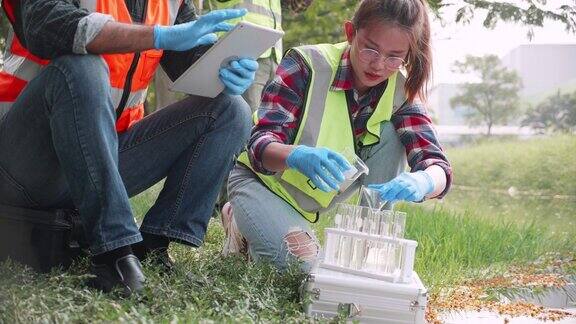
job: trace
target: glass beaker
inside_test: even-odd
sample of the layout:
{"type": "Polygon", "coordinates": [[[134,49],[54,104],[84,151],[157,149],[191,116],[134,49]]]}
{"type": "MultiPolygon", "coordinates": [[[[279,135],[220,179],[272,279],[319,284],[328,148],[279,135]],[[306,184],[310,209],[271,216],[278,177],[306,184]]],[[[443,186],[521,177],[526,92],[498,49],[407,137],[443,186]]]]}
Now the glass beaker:
{"type": "Polygon", "coordinates": [[[342,193],[356,181],[361,175],[369,173],[369,169],[362,159],[356,155],[353,151],[349,150],[344,150],[343,154],[346,159],[350,162],[351,168],[343,173],[345,178],[345,180],[340,184],[339,188],[339,192],[342,193]]]}
{"type": "Polygon", "coordinates": [[[379,210],[383,209],[381,208],[387,203],[381,199],[378,191],[373,189],[368,188],[368,187],[363,185],[360,190],[361,194],[361,205],[364,205],[372,209],[379,210]]]}

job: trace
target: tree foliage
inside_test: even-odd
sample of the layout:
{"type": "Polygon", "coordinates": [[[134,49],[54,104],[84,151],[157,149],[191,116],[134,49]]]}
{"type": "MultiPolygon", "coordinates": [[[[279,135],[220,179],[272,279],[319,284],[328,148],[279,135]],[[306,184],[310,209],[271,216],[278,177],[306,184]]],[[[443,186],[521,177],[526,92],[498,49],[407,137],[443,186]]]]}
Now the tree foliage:
{"type": "MultiPolygon", "coordinates": [[[[331,0],[329,1],[315,0],[305,12],[297,14],[288,12],[284,14],[283,21],[284,28],[287,32],[284,38],[285,47],[288,48],[304,44],[329,43],[336,43],[344,40],[344,36],[342,28],[344,21],[351,19],[359,1],[357,0],[331,0]]],[[[434,13],[442,6],[442,0],[427,0],[434,13]]]]}
{"type": "Polygon", "coordinates": [[[480,78],[480,82],[463,84],[461,93],[450,100],[452,108],[463,106],[468,108],[465,114],[465,118],[473,125],[477,125],[482,124],[487,126],[487,135],[490,135],[492,127],[496,124],[504,124],[508,122],[511,117],[515,116],[519,107],[519,97],[518,93],[521,88],[521,83],[520,78],[515,71],[509,70],[502,66],[499,58],[495,55],[486,55],[481,57],[471,56],[467,56],[463,62],[457,61],[455,64],[456,71],[463,74],[475,74],[480,78]]]}
{"type": "MultiPolygon", "coordinates": [[[[433,14],[441,18],[440,8],[448,6],[458,6],[457,15],[454,20],[459,23],[469,23],[477,15],[485,15],[483,25],[487,28],[494,28],[499,21],[519,23],[528,27],[527,33],[530,39],[534,33],[533,28],[543,26],[546,20],[558,21],[564,24],[568,32],[576,33],[576,7],[573,0],[567,0],[565,4],[561,4],[551,10],[546,7],[546,0],[495,1],[491,0],[461,0],[457,1],[445,0],[427,0],[433,14]]],[[[315,0],[306,12],[299,14],[285,13],[283,26],[287,33],[284,38],[286,48],[302,44],[331,43],[343,41],[342,23],[346,20],[351,18],[359,0],[333,0],[327,1],[315,0]]]]}
{"type": "MultiPolygon", "coordinates": [[[[534,33],[533,27],[542,27],[547,19],[563,23],[567,32],[576,33],[576,5],[574,0],[562,1],[555,0],[556,5],[551,11],[547,6],[547,0],[528,0],[506,1],[482,0],[464,0],[465,4],[457,10],[456,22],[469,23],[478,12],[478,8],[486,11],[479,11],[486,14],[483,21],[483,25],[487,28],[494,28],[499,21],[519,23],[529,27],[527,34],[530,39],[533,37],[534,33]]],[[[447,5],[445,1],[442,5],[447,5]]]]}
{"type": "Polygon", "coordinates": [[[536,106],[528,110],[522,124],[524,126],[528,126],[543,133],[547,131],[560,132],[576,132],[576,91],[570,94],[561,94],[559,90],[555,95],[550,96],[536,106]]]}

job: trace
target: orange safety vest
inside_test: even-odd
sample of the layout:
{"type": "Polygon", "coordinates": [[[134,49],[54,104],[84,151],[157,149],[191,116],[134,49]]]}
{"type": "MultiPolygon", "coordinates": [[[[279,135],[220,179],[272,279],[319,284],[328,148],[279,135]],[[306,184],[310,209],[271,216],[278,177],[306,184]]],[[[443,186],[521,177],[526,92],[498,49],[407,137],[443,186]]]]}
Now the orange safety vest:
{"type": "MultiPolygon", "coordinates": [[[[116,130],[121,133],[138,121],[143,118],[145,101],[148,87],[160,61],[163,51],[156,49],[151,49],[143,52],[122,54],[104,54],[100,56],[107,62],[110,73],[111,97],[117,112],[116,130]]],[[[23,46],[11,29],[7,39],[7,44],[3,69],[0,72],[0,111],[9,109],[26,86],[49,62],[32,54],[23,46]]],[[[148,0],[146,16],[143,22],[144,25],[173,25],[175,21],[182,0],[148,0]]],[[[80,6],[91,12],[97,12],[110,15],[118,22],[127,23],[133,23],[124,0],[80,0],[80,6]]],[[[13,1],[1,0],[10,22],[14,22],[14,14],[13,1]]]]}

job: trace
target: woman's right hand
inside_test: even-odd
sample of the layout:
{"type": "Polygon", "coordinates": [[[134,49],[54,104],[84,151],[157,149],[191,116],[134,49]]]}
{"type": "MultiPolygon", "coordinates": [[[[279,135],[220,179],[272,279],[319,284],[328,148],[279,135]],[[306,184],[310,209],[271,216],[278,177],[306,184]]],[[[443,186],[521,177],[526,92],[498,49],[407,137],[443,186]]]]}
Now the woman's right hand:
{"type": "Polygon", "coordinates": [[[286,165],[290,168],[294,168],[309,178],[314,184],[318,188],[325,192],[328,192],[339,189],[339,185],[344,181],[344,172],[352,167],[349,162],[340,154],[326,148],[316,148],[303,145],[299,145],[291,151],[286,160],[286,165]]]}

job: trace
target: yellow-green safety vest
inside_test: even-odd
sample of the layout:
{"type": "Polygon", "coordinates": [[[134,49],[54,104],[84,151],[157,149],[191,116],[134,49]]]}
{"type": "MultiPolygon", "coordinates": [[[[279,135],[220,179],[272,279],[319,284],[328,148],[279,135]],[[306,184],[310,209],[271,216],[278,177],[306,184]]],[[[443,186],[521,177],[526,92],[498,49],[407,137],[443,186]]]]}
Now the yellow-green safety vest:
{"type": "MultiPolygon", "coordinates": [[[[297,47],[293,49],[301,55],[310,68],[310,76],[305,103],[294,145],[304,145],[312,147],[324,147],[343,154],[350,161],[354,160],[352,156],[346,156],[346,152],[355,152],[354,130],[349,113],[345,91],[332,91],[331,87],[343,53],[347,46],[347,42],[337,44],[323,44],[297,47]]],[[[268,188],[291,205],[309,221],[315,223],[318,219],[318,212],[326,209],[339,193],[335,192],[324,192],[314,186],[308,178],[297,170],[289,168],[273,175],[264,175],[256,172],[250,163],[247,153],[243,152],[239,157],[238,161],[252,170],[268,188]]],[[[405,77],[398,72],[389,77],[387,86],[372,115],[367,122],[367,131],[360,140],[364,147],[378,143],[380,139],[380,126],[382,122],[390,120],[393,111],[402,105],[406,100],[404,89],[405,77]]]]}
{"type": "MultiPolygon", "coordinates": [[[[281,0],[210,0],[213,9],[245,8],[249,12],[243,17],[229,20],[228,22],[234,24],[242,20],[281,31],[282,18],[281,5],[281,0]]],[[[274,59],[278,64],[282,57],[283,52],[282,45],[282,40],[279,40],[273,48],[269,49],[259,57],[262,58],[267,58],[274,54],[274,59]]]]}

